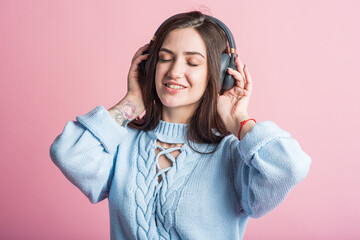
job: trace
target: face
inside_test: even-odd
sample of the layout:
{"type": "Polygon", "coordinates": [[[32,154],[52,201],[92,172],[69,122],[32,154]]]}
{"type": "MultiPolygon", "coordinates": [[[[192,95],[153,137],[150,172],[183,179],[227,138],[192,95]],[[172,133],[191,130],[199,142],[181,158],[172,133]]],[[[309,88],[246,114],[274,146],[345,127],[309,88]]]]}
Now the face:
{"type": "Polygon", "coordinates": [[[155,79],[156,91],[163,105],[163,111],[177,111],[177,115],[185,116],[193,113],[197,106],[206,89],[208,76],[207,57],[206,46],[200,34],[195,30],[191,28],[177,29],[170,32],[165,39],[160,49],[156,68],[155,79]]]}

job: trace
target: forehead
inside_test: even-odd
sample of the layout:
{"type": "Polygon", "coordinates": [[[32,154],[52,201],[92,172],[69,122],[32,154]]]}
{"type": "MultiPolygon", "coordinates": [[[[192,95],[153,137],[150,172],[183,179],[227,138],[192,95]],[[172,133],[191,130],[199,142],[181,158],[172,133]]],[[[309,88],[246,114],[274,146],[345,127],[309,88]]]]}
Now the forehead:
{"type": "Polygon", "coordinates": [[[199,52],[205,56],[206,56],[206,46],[201,36],[195,29],[191,28],[186,28],[182,29],[176,29],[170,32],[166,37],[163,42],[162,47],[167,48],[176,53],[187,52],[199,52]]]}

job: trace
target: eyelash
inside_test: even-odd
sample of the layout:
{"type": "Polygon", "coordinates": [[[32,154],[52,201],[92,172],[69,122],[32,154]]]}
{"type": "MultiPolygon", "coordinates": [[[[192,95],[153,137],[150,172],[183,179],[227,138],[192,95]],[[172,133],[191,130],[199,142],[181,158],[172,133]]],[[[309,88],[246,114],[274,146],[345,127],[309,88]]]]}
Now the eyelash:
{"type": "MultiPolygon", "coordinates": [[[[172,60],[159,59],[159,62],[168,62],[172,60]]],[[[193,67],[197,67],[199,65],[193,64],[192,64],[188,62],[189,65],[193,67]]]]}

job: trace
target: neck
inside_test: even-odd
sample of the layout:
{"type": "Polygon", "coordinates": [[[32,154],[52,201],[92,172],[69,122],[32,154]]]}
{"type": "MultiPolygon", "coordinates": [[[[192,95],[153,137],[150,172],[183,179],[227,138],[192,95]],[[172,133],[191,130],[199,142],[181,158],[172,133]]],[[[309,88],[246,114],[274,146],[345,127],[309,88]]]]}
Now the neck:
{"type": "Polygon", "coordinates": [[[188,124],[189,121],[194,111],[193,109],[175,108],[168,108],[164,106],[163,105],[162,112],[162,120],[166,122],[188,124]]]}

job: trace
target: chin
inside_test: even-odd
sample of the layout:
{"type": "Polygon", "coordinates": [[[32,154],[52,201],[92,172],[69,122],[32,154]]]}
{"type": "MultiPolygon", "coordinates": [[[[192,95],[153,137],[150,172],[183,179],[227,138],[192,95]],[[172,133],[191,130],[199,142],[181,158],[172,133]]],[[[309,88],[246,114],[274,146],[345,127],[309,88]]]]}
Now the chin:
{"type": "Polygon", "coordinates": [[[179,102],[177,101],[178,102],[174,101],[162,101],[162,105],[165,107],[170,108],[174,108],[179,107],[179,102]]]}

